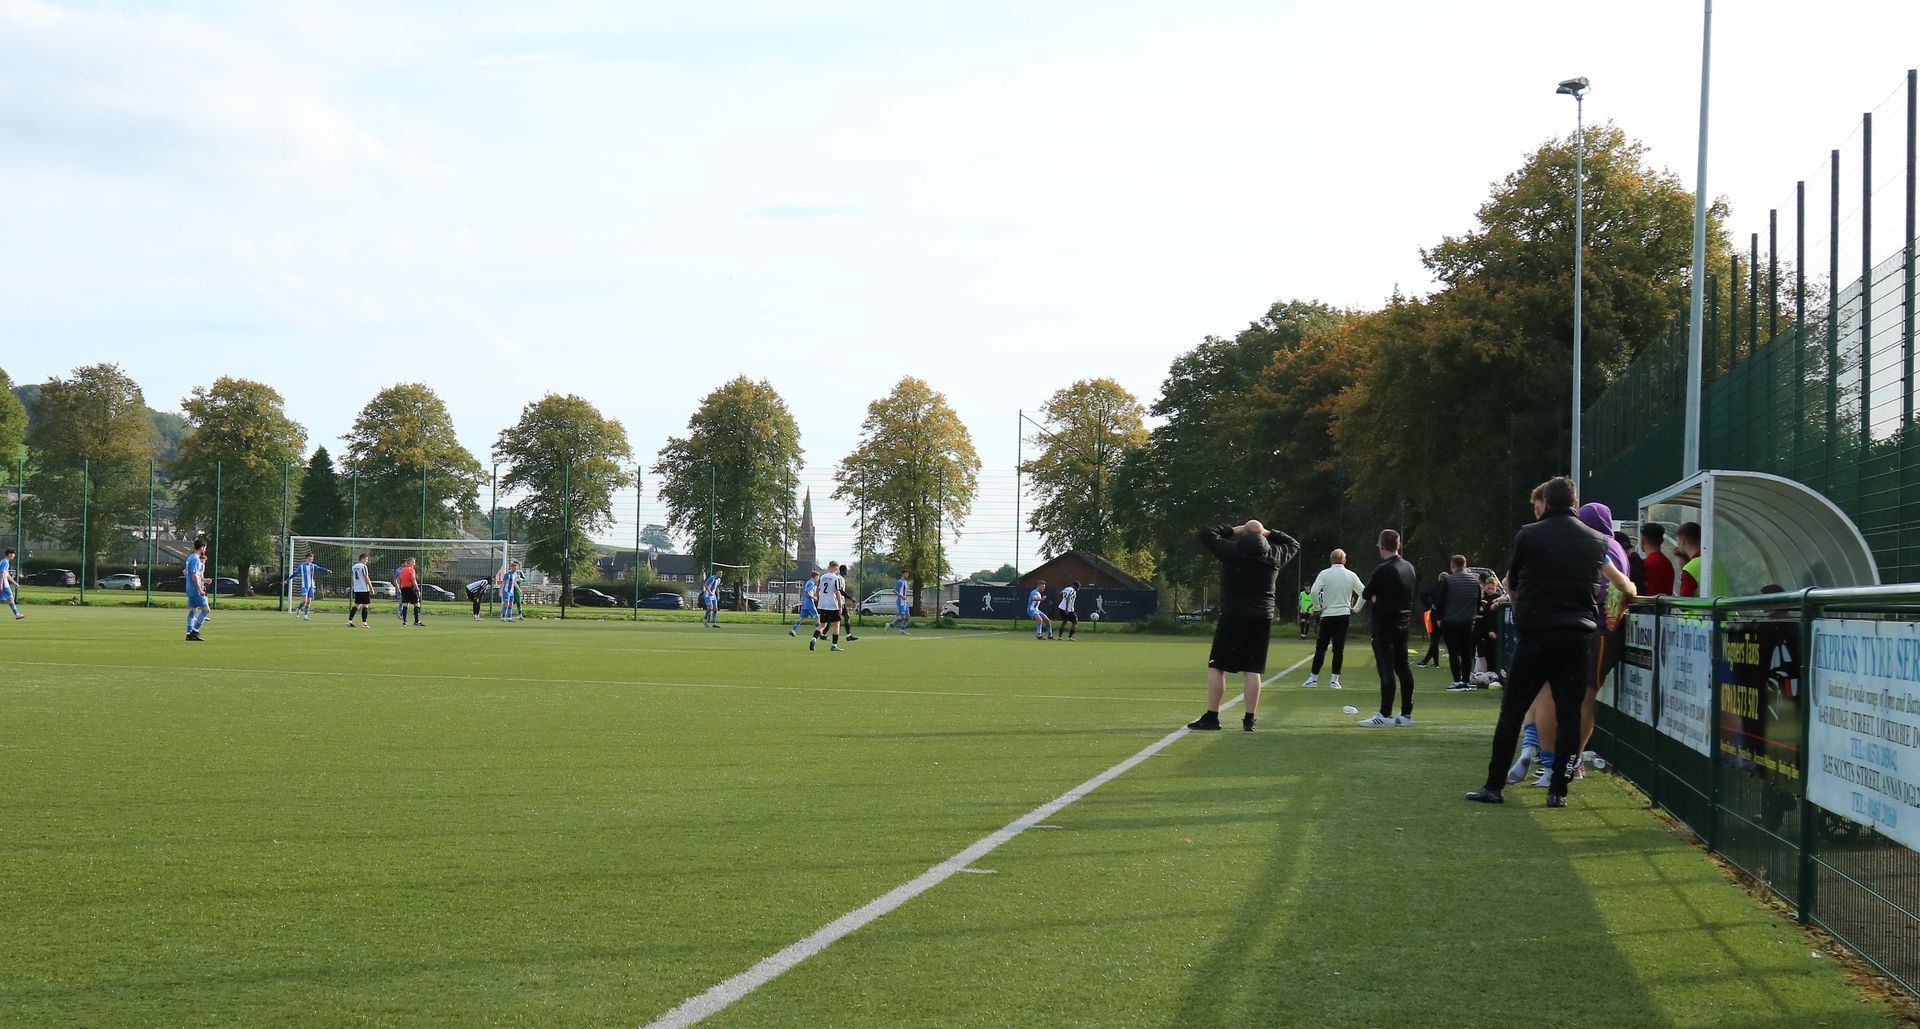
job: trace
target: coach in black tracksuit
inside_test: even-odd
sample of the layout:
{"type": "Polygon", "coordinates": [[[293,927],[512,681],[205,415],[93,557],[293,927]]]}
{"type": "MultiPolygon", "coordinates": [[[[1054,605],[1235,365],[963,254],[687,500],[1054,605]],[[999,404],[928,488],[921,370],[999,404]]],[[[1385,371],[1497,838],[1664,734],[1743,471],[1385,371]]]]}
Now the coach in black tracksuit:
{"type": "Polygon", "coordinates": [[[1517,533],[1508,581],[1519,640],[1492,743],[1489,773],[1483,788],[1466,795],[1469,800],[1498,804],[1527,711],[1543,685],[1551,687],[1558,723],[1547,805],[1564,808],[1570,775],[1579,762],[1581,710],[1586,691],[1587,641],[1596,629],[1595,590],[1602,581],[1607,539],[1577,519],[1575,485],[1565,477],[1551,480],[1543,488],[1544,514],[1517,533]]]}
{"type": "Polygon", "coordinates": [[[1258,701],[1276,607],[1275,588],[1278,570],[1297,555],[1300,544],[1286,533],[1268,530],[1256,519],[1238,526],[1218,525],[1201,531],[1199,542],[1221,562],[1221,607],[1209,659],[1208,711],[1187,727],[1198,730],[1218,730],[1226,673],[1243,673],[1244,730],[1254,731],[1258,701]]]}
{"type": "Polygon", "coordinates": [[[1381,701],[1379,713],[1361,722],[1361,726],[1410,726],[1414,681],[1408,658],[1408,633],[1415,599],[1416,574],[1412,565],[1399,555],[1401,540],[1398,530],[1386,529],[1379,535],[1378,548],[1383,560],[1370,577],[1363,593],[1363,600],[1368,604],[1373,653],[1381,682],[1381,701]],[[1392,709],[1397,680],[1401,699],[1399,718],[1395,719],[1392,709]]]}

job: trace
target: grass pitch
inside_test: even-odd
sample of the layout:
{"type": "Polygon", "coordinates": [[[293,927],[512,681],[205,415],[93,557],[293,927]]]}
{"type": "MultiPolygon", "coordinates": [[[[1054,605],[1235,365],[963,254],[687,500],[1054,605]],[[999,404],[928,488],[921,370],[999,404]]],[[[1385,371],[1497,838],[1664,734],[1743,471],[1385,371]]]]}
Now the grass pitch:
{"type": "MultiPolygon", "coordinates": [[[[181,643],[182,612],[35,607],[27,621],[0,625],[0,1020],[10,1024],[639,1025],[874,898],[1148,745],[1198,712],[1206,642],[1101,633],[1071,645],[979,632],[867,635],[835,655],[764,625],[476,622],[443,611],[419,630],[379,616],[370,631],[252,611],[217,613],[202,644],[181,643]]],[[[1189,735],[977,865],[833,946],[719,1014],[713,1024],[1858,1026],[1891,1022],[1791,925],[1752,901],[1605,775],[1577,787],[1572,810],[1550,811],[1526,788],[1502,809],[1461,802],[1480,777],[1497,694],[1447,695],[1426,678],[1413,729],[1361,730],[1338,709],[1378,698],[1360,640],[1342,692],[1298,690],[1299,671],[1269,688],[1260,732],[1189,735]]],[[[1280,639],[1271,671],[1305,656],[1304,645],[1280,639]]]]}

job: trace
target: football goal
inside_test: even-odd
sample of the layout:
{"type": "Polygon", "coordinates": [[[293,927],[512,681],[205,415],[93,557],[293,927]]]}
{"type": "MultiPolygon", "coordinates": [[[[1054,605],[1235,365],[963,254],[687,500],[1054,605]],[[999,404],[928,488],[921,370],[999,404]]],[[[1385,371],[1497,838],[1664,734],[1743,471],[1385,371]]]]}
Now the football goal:
{"type": "Polygon", "coordinates": [[[510,560],[524,558],[524,545],[489,539],[403,539],[289,535],[283,553],[282,610],[293,611],[303,590],[298,568],[311,554],[319,568],[314,581],[316,597],[337,598],[350,595],[350,569],[358,554],[367,553],[375,605],[384,601],[398,604],[397,570],[407,559],[414,557],[423,603],[455,601],[466,604],[469,584],[487,580],[485,599],[490,609],[497,598],[500,572],[510,560]]]}

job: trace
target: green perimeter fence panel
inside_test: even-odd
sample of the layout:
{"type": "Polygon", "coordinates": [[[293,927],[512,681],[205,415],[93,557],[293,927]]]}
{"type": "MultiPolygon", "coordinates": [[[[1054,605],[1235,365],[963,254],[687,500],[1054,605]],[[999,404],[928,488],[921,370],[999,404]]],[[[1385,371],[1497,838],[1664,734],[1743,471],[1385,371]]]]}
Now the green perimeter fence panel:
{"type": "Polygon", "coordinates": [[[1722,857],[1794,907],[1800,918],[1831,933],[1909,991],[1920,993],[1920,737],[1920,585],[1823,590],[1709,601],[1663,600],[1634,605],[1623,628],[1623,659],[1601,693],[1593,742],[1595,752],[1722,857]]]}

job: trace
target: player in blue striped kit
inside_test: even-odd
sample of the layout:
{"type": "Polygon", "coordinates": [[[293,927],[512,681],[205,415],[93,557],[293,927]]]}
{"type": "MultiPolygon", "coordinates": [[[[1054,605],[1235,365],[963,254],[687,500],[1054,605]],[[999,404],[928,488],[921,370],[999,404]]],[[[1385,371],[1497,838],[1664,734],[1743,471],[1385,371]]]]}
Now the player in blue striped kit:
{"type": "Polygon", "coordinates": [[[295,584],[298,591],[299,601],[290,612],[304,619],[310,619],[312,604],[317,588],[317,575],[330,573],[330,569],[317,565],[313,554],[309,553],[288,577],[287,581],[295,584]]]}
{"type": "Polygon", "coordinates": [[[200,538],[195,540],[194,551],[186,559],[184,570],[184,586],[188,609],[186,641],[203,641],[199,631],[210,614],[210,602],[206,593],[205,558],[208,543],[206,539],[200,538]]]}
{"type": "Polygon", "coordinates": [[[15,588],[15,575],[13,570],[16,553],[14,548],[8,547],[0,558],[0,601],[5,601],[17,621],[26,617],[19,611],[15,588]]]}
{"type": "Polygon", "coordinates": [[[815,571],[803,589],[797,618],[790,630],[790,637],[797,637],[797,629],[805,622],[811,619],[815,623],[816,631],[819,625],[817,602],[820,584],[820,573],[815,571]]]}

